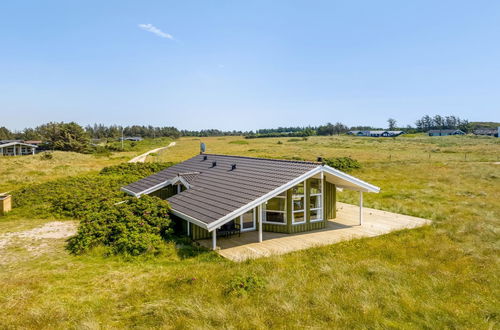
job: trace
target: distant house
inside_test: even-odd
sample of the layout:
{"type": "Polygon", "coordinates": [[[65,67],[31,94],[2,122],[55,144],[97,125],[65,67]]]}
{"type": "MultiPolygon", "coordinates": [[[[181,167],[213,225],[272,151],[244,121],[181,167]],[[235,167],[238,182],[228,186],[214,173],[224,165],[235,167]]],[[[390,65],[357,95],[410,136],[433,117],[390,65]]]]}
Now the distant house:
{"type": "Polygon", "coordinates": [[[350,131],[346,133],[349,135],[357,136],[370,137],[395,137],[406,133],[403,131],[390,131],[378,130],[374,130],[372,131],[350,131]]]}
{"type": "Polygon", "coordinates": [[[477,135],[492,136],[498,137],[499,136],[498,134],[500,130],[500,126],[498,129],[484,128],[480,128],[473,131],[473,134],[477,135]]]}
{"type": "Polygon", "coordinates": [[[427,132],[429,136],[441,136],[460,135],[465,135],[465,132],[461,131],[463,130],[455,129],[442,129],[440,130],[430,130],[427,132]]]}
{"type": "Polygon", "coordinates": [[[34,155],[37,147],[37,145],[29,144],[21,140],[0,140],[0,156],[11,156],[30,155],[34,155]]]}
{"type": "Polygon", "coordinates": [[[141,137],[124,137],[119,139],[121,142],[121,140],[128,141],[132,141],[136,142],[141,141],[144,139],[141,137]]]}
{"type": "Polygon", "coordinates": [[[319,162],[294,161],[211,154],[201,154],[121,188],[125,192],[136,197],[148,194],[167,200],[171,206],[172,218],[177,225],[178,231],[196,240],[212,237],[212,248],[215,249],[217,237],[248,231],[258,231],[258,241],[262,243],[262,232],[294,233],[316,230],[325,228],[328,220],[336,217],[336,195],[337,189],[357,191],[360,195],[359,219],[361,225],[363,215],[362,210],[363,192],[379,193],[380,188],[319,162]]]}

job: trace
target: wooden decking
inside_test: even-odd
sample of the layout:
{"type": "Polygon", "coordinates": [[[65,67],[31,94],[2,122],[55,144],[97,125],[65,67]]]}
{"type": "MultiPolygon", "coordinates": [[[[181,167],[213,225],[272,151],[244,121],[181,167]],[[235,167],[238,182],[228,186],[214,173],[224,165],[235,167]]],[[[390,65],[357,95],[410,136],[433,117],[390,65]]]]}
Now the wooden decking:
{"type": "MultiPolygon", "coordinates": [[[[363,225],[359,227],[359,206],[337,202],[337,218],[329,221],[325,229],[295,234],[287,234],[267,232],[263,232],[263,242],[258,243],[258,235],[257,231],[242,233],[240,237],[218,238],[217,243],[218,248],[217,252],[222,256],[234,261],[242,261],[249,259],[262,257],[310,248],[316,246],[327,245],[356,238],[377,236],[401,229],[414,228],[429,224],[430,220],[399,214],[368,208],[364,208],[364,218],[363,225]]],[[[199,244],[211,249],[211,240],[200,240],[199,244]]]]}

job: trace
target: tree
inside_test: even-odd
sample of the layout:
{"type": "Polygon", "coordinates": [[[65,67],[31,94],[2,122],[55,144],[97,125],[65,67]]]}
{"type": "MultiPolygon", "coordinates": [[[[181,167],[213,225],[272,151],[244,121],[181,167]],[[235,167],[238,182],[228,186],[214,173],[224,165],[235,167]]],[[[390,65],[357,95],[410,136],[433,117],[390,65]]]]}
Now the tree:
{"type": "Polygon", "coordinates": [[[81,126],[74,122],[66,123],[51,123],[53,122],[39,126],[37,130],[47,144],[48,147],[55,150],[70,151],[85,153],[90,151],[90,140],[89,136],[81,126]]]}
{"type": "Polygon", "coordinates": [[[0,140],[6,140],[11,139],[13,138],[13,134],[10,131],[10,130],[5,127],[0,127],[0,140]]]}
{"type": "Polygon", "coordinates": [[[391,118],[390,117],[387,121],[389,126],[389,130],[395,130],[397,121],[395,119],[391,118]]]}

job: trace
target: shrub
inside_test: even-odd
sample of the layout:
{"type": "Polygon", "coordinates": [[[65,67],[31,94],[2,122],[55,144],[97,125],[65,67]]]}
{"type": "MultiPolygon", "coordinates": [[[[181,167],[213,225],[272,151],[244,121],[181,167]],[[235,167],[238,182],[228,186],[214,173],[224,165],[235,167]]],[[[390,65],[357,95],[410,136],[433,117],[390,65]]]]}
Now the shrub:
{"type": "Polygon", "coordinates": [[[282,145],[280,144],[284,144],[280,141],[278,141],[277,144],[282,145]]]}
{"type": "Polygon", "coordinates": [[[287,142],[299,142],[302,140],[298,138],[290,138],[292,139],[288,139],[287,142]]]}
{"type": "Polygon", "coordinates": [[[46,152],[41,153],[40,158],[42,160],[49,160],[53,159],[53,155],[52,152],[44,151],[46,152]]]}
{"type": "Polygon", "coordinates": [[[170,226],[171,222],[168,216],[169,206],[167,202],[156,197],[144,196],[139,199],[128,196],[124,203],[113,205],[98,212],[87,213],[80,225],[76,236],[69,238],[67,248],[72,254],[82,254],[96,247],[101,246],[106,247],[107,254],[122,254],[135,256],[145,254],[151,254],[156,255],[165,252],[166,246],[164,240],[170,237],[172,230],[170,226]]]}
{"type": "Polygon", "coordinates": [[[245,145],[250,143],[249,142],[244,140],[233,140],[235,141],[230,141],[229,144],[245,145]]]}
{"type": "Polygon", "coordinates": [[[353,169],[357,169],[361,167],[360,163],[356,160],[349,157],[336,157],[332,158],[325,158],[324,160],[325,164],[336,169],[347,172],[353,169]]]}
{"type": "Polygon", "coordinates": [[[103,168],[99,173],[101,175],[115,175],[126,176],[130,178],[133,177],[145,177],[158,172],[167,168],[175,164],[174,163],[168,162],[157,162],[153,163],[123,163],[116,165],[103,168]]]}
{"type": "Polygon", "coordinates": [[[245,295],[255,290],[263,288],[265,285],[265,281],[261,278],[257,276],[250,276],[242,277],[244,276],[239,276],[229,281],[228,286],[226,290],[226,294],[240,296],[245,295]]]}
{"type": "Polygon", "coordinates": [[[15,207],[29,207],[40,216],[45,214],[63,217],[82,218],[89,213],[101,211],[124,199],[126,195],[121,191],[120,187],[169,167],[173,163],[124,163],[102,169],[99,175],[95,174],[64,178],[30,186],[12,192],[15,207]]]}

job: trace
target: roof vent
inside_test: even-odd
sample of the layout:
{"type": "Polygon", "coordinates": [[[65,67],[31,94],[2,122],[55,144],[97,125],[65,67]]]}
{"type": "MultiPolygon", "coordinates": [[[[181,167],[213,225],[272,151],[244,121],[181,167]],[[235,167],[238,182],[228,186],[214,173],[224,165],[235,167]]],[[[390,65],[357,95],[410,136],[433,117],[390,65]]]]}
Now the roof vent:
{"type": "Polygon", "coordinates": [[[232,164],[231,166],[231,170],[235,170],[236,168],[236,164],[232,164]]]}
{"type": "Polygon", "coordinates": [[[216,161],[212,162],[212,167],[214,167],[218,164],[215,162],[216,161]]]}
{"type": "Polygon", "coordinates": [[[208,158],[207,154],[206,156],[205,154],[203,157],[203,160],[207,160],[208,158]]]}

